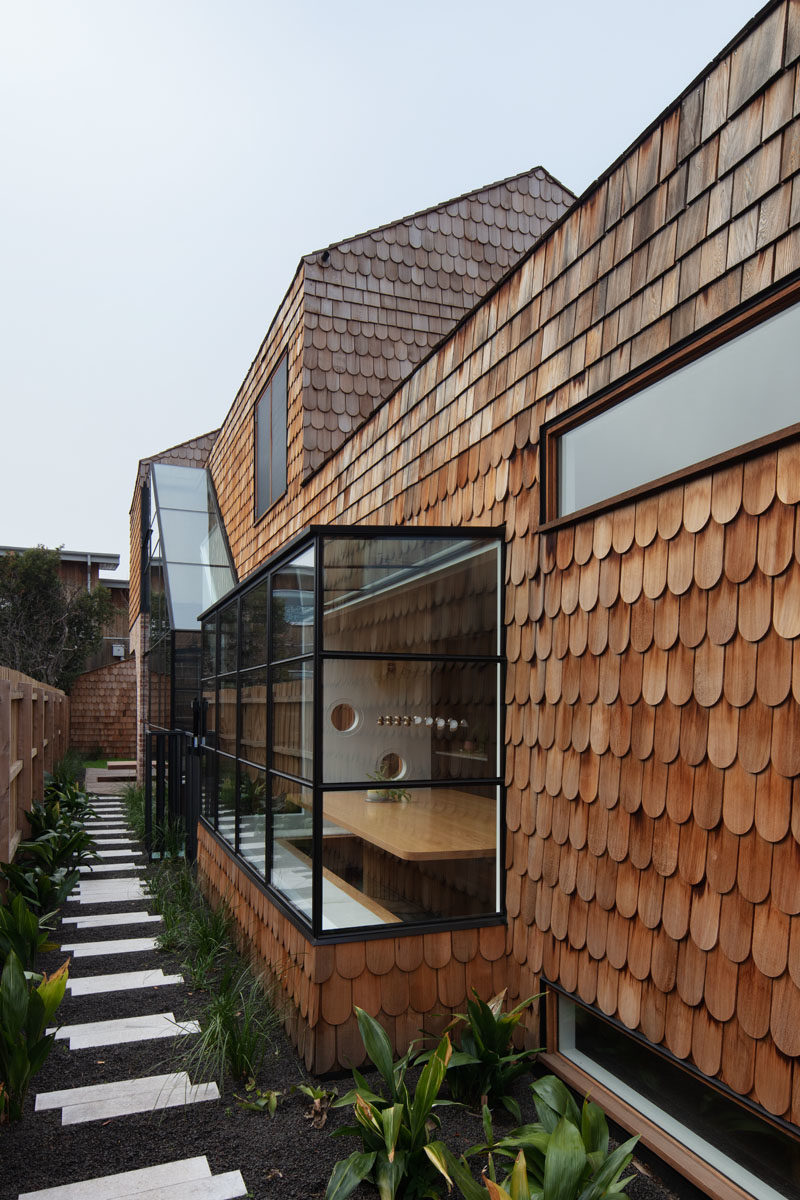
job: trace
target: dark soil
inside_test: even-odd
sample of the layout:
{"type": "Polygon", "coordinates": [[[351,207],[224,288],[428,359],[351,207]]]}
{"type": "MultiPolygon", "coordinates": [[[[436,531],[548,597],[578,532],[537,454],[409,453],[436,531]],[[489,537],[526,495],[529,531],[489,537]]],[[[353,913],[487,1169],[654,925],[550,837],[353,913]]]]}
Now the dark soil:
{"type": "MultiPolygon", "coordinates": [[[[340,1096],[350,1088],[350,1078],[323,1081],[308,1077],[290,1044],[279,1030],[258,1079],[258,1087],[281,1092],[276,1117],[245,1110],[235,1099],[244,1086],[220,1081],[221,1100],[192,1106],[61,1127],[61,1110],[33,1113],[35,1093],[179,1070],[172,1038],[71,1052],[60,1040],[31,1087],[22,1122],[0,1128],[0,1200],[15,1200],[20,1193],[205,1154],[213,1174],[240,1169],[250,1195],[258,1200],[312,1200],[323,1195],[334,1163],[357,1147],[354,1139],[330,1137],[330,1132],[352,1120],[348,1109],[330,1109],[324,1129],[313,1128],[307,1098],[293,1088],[304,1082],[337,1088],[340,1096]]],[[[184,984],[105,995],[65,998],[57,1019],[65,1025],[147,1013],[172,1012],[177,1021],[199,1015],[205,997],[184,984]]],[[[643,1151],[636,1156],[636,1178],[627,1190],[632,1200],[701,1200],[701,1193],[643,1151]]],[[[154,952],[73,959],[74,977],[161,967],[165,974],[181,974],[179,963],[169,953],[154,952]]],[[[441,1108],[443,1141],[457,1154],[482,1139],[481,1119],[463,1109],[441,1108]]],[[[62,926],[60,936],[65,943],[112,938],[153,936],[154,923],[76,931],[73,925],[62,926]]],[[[535,1120],[528,1084],[520,1083],[516,1093],[526,1121],[535,1120]]],[[[63,916],[111,910],[109,905],[84,906],[67,904],[63,916]]],[[[53,952],[42,957],[40,968],[49,972],[63,961],[64,954],[53,952]]],[[[147,906],[143,901],[113,906],[115,912],[133,911],[147,906]]],[[[378,1195],[372,1188],[363,1186],[353,1195],[361,1200],[378,1195]]],[[[381,1090],[378,1074],[366,1076],[375,1090],[381,1090]]],[[[496,1129],[510,1128],[510,1123],[497,1116],[496,1129]]]]}

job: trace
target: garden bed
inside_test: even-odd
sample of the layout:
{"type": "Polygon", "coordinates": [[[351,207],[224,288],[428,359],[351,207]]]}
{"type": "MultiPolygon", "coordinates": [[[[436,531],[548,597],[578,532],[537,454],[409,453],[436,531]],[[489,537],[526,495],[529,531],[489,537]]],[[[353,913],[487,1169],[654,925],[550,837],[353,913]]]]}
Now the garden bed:
{"type": "MultiPolygon", "coordinates": [[[[60,1110],[34,1113],[35,1093],[163,1073],[180,1068],[171,1039],[73,1051],[60,1039],[40,1074],[33,1081],[22,1122],[0,1129],[0,1200],[16,1200],[18,1193],[198,1155],[207,1156],[213,1174],[239,1169],[254,1200],[311,1200],[322,1198],[334,1163],[357,1147],[354,1140],[329,1137],[334,1129],[351,1121],[350,1109],[330,1109],[323,1129],[314,1128],[309,1117],[310,1100],[294,1088],[305,1083],[346,1092],[352,1083],[349,1077],[323,1081],[308,1076],[281,1030],[277,1030],[258,1078],[258,1088],[280,1092],[275,1117],[247,1110],[236,1100],[244,1087],[219,1080],[221,1100],[156,1112],[62,1127],[60,1110]]],[[[103,995],[65,998],[57,1016],[61,1025],[170,1011],[178,1021],[199,1016],[207,996],[185,984],[103,995]]],[[[635,1158],[641,1169],[628,1189],[631,1200],[700,1200],[701,1194],[643,1151],[635,1158]]],[[[180,963],[170,952],[149,952],[77,959],[81,977],[161,966],[165,974],[181,974],[180,963]]],[[[462,1108],[441,1108],[443,1141],[457,1154],[483,1138],[480,1118],[462,1108]]],[[[129,925],[115,931],[62,926],[60,935],[64,942],[94,941],[102,937],[152,937],[155,925],[129,925]]],[[[520,1081],[514,1090],[525,1120],[535,1120],[528,1084],[520,1081]]],[[[41,956],[40,968],[50,972],[65,958],[57,951],[41,956]]],[[[67,905],[62,915],[88,915],[107,906],[67,905]]],[[[378,1194],[363,1184],[353,1195],[361,1200],[378,1194]]],[[[503,1114],[496,1117],[496,1129],[510,1128],[512,1122],[503,1114]]],[[[143,907],[141,902],[113,906],[119,913],[143,907]]],[[[369,1084],[380,1091],[378,1073],[366,1074],[369,1084]]],[[[210,1076],[191,1080],[206,1083],[210,1076]]]]}

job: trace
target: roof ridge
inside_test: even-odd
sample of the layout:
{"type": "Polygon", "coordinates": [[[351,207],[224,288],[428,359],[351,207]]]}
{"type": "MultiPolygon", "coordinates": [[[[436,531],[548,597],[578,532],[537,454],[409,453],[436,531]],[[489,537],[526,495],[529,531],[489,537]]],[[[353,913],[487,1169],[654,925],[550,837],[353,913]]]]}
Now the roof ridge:
{"type": "Polygon", "coordinates": [[[470,190],[453,197],[401,217],[331,243],[303,255],[301,261],[310,261],[326,251],[340,248],[358,240],[404,224],[431,213],[445,209],[449,206],[474,197],[481,193],[536,174],[540,171],[551,182],[563,190],[566,194],[575,198],[575,194],[555,176],[540,164],[528,169],[470,190]]]}

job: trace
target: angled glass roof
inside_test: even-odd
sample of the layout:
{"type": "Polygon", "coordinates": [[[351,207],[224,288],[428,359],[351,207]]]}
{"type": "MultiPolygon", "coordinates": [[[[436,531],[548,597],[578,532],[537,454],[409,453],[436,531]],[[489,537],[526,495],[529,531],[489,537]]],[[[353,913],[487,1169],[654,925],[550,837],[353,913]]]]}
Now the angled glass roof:
{"type": "Polygon", "coordinates": [[[236,585],[237,579],[228,548],[212,482],[206,469],[154,463],[151,469],[152,493],[160,538],[160,556],[165,578],[172,629],[188,630],[200,628],[198,614],[221,598],[236,585]]]}

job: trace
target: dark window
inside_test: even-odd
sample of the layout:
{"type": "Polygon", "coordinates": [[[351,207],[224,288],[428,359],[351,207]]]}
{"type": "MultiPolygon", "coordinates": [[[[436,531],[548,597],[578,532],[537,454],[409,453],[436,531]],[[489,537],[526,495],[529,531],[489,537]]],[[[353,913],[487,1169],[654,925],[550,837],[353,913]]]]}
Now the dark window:
{"type": "Polygon", "coordinates": [[[286,491],[287,483],[287,356],[284,357],[260,395],[255,408],[255,462],[256,518],[260,517],[286,491]]]}

